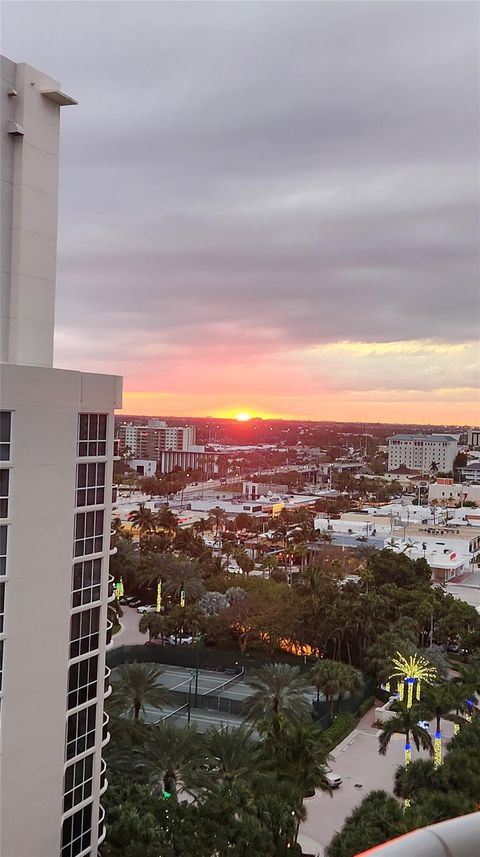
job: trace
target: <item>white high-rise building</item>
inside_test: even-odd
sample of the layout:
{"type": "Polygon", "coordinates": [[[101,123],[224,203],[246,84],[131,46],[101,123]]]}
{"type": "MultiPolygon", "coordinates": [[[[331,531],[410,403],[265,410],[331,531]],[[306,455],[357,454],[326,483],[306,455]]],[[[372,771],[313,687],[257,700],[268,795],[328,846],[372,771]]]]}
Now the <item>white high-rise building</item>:
{"type": "Polygon", "coordinates": [[[458,452],[458,439],[450,435],[433,434],[429,435],[415,434],[397,434],[388,439],[388,472],[395,472],[398,468],[403,467],[418,471],[424,474],[429,472],[435,463],[437,472],[448,472],[452,471],[455,458],[458,452]]]}
{"type": "Polygon", "coordinates": [[[2,59],[1,239],[2,243],[0,413],[0,857],[94,857],[105,834],[101,796],[107,785],[102,748],[109,739],[103,701],[109,691],[105,657],[111,634],[107,621],[107,604],[114,597],[108,575],[113,459],[113,412],[121,403],[121,378],[52,368],[56,251],[60,106],[76,103],[61,92],[59,83],[29,66],[2,59]]]}

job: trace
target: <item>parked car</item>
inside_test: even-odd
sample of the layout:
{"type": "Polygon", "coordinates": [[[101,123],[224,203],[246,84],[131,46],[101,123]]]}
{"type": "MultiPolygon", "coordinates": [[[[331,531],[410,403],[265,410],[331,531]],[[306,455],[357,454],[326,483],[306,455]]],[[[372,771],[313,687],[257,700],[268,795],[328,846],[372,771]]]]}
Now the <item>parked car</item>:
{"type": "Polygon", "coordinates": [[[122,605],[126,606],[130,606],[131,602],[137,599],[136,598],[135,596],[123,596],[123,597],[119,599],[119,603],[122,605]]]}
{"type": "Polygon", "coordinates": [[[150,604],[148,605],[141,605],[137,608],[137,612],[140,614],[155,612],[156,612],[157,608],[157,604],[150,604]]]}
{"type": "Polygon", "coordinates": [[[417,722],[417,726],[427,731],[429,730],[430,725],[429,721],[425,720],[421,720],[417,722]]]}
{"type": "Polygon", "coordinates": [[[460,647],[459,645],[455,643],[456,644],[448,644],[447,647],[447,652],[454,653],[459,653],[460,651],[460,647]]]}
{"type": "Polygon", "coordinates": [[[338,788],[342,783],[342,778],[337,774],[329,769],[326,774],[326,779],[331,789],[338,788]]]}
{"type": "Polygon", "coordinates": [[[172,645],[187,645],[192,644],[194,640],[191,635],[178,635],[176,638],[175,635],[171,635],[165,639],[165,643],[172,645]]]}
{"type": "Polygon", "coordinates": [[[142,599],[138,598],[133,598],[128,602],[128,606],[131,607],[135,608],[139,607],[142,603],[142,599]]]}

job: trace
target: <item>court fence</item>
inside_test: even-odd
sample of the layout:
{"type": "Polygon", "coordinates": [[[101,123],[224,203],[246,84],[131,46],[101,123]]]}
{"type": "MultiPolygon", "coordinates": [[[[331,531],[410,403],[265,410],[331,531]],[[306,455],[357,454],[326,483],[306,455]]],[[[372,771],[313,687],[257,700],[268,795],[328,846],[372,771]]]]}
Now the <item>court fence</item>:
{"type": "MultiPolygon", "coordinates": [[[[170,690],[171,700],[178,706],[178,710],[189,707],[241,716],[243,699],[222,695],[231,687],[242,680],[249,671],[278,658],[266,655],[260,659],[242,658],[235,652],[200,646],[165,646],[144,644],[146,645],[122,646],[107,652],[107,664],[111,669],[121,664],[135,662],[156,663],[163,665],[187,667],[191,669],[191,680],[186,680],[184,689],[170,690]],[[195,675],[197,670],[209,670],[233,672],[225,681],[213,688],[201,691],[196,688],[195,675]]],[[[335,701],[333,708],[324,701],[313,702],[313,718],[322,729],[326,729],[332,722],[338,713],[346,712],[357,713],[362,703],[376,692],[375,680],[366,678],[361,689],[357,692],[335,701]]],[[[310,668],[311,664],[299,663],[299,659],[290,657],[288,661],[300,666],[304,670],[310,668]]]]}
{"type": "Polygon", "coordinates": [[[159,663],[205,670],[221,671],[225,670],[238,672],[252,670],[269,663],[276,662],[288,663],[299,667],[303,672],[311,667],[312,663],[306,663],[300,658],[292,655],[276,652],[272,654],[265,652],[253,651],[243,655],[237,650],[229,650],[201,645],[163,645],[146,643],[142,645],[125,645],[114,648],[107,653],[107,663],[110,668],[126,663],[135,661],[140,662],[159,663]]]}

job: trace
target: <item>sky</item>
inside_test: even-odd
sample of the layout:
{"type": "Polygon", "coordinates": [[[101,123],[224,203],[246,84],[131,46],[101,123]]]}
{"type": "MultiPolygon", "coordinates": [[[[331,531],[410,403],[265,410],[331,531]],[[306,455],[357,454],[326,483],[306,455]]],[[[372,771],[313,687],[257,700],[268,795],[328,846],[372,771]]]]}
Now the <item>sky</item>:
{"type": "Polygon", "coordinates": [[[2,2],[2,52],[17,62],[25,61],[54,77],[80,104],[62,109],[55,366],[124,375],[124,413],[231,416],[237,413],[302,419],[472,424],[479,421],[478,377],[479,285],[479,5],[456,2],[59,2],[2,2]]]}

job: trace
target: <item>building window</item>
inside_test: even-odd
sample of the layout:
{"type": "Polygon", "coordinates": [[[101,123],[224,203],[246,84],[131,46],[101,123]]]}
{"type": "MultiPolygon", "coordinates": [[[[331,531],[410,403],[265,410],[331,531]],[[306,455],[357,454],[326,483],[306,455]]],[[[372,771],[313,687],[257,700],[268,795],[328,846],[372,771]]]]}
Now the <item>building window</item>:
{"type": "Polygon", "coordinates": [[[9,485],[9,469],[2,469],[0,472],[0,518],[8,518],[8,507],[9,485]]]}
{"type": "Polygon", "coordinates": [[[93,778],[93,766],[94,754],[91,754],[70,765],[66,768],[64,780],[64,789],[63,812],[68,811],[91,796],[92,792],[93,778]]]}
{"type": "Polygon", "coordinates": [[[78,457],[95,456],[106,456],[107,421],[107,414],[79,414],[78,441],[78,457]]]}
{"type": "Polygon", "coordinates": [[[95,698],[97,693],[98,656],[94,656],[74,664],[70,666],[68,677],[68,692],[67,703],[68,711],[86,702],[95,698]]]}
{"type": "Polygon", "coordinates": [[[2,633],[4,629],[5,602],[5,586],[6,586],[5,582],[0,582],[0,633],[2,633]]]}
{"type": "Polygon", "coordinates": [[[69,817],[65,819],[62,826],[61,857],[76,857],[91,844],[92,806],[93,805],[89,804],[69,817]]]}
{"type": "Polygon", "coordinates": [[[103,537],[104,515],[104,511],[91,511],[87,512],[77,513],[75,517],[75,533],[74,556],[76,557],[100,552],[103,548],[103,537]]]}
{"type": "Polygon", "coordinates": [[[96,505],[104,503],[105,488],[105,463],[93,463],[77,464],[77,473],[76,507],[96,505]]]}
{"type": "Polygon", "coordinates": [[[70,715],[67,722],[66,745],[66,759],[68,760],[93,747],[95,742],[96,704],[90,706],[70,715]]]}
{"type": "Polygon", "coordinates": [[[0,525],[0,575],[6,575],[6,565],[7,543],[7,525],[0,525]]]}
{"type": "Polygon", "coordinates": [[[74,564],[73,569],[72,592],[72,607],[76,607],[96,601],[100,600],[101,590],[101,576],[102,560],[100,558],[92,560],[88,560],[74,564]]]}
{"type": "Polygon", "coordinates": [[[0,411],[0,461],[9,461],[10,459],[11,426],[11,413],[6,411],[0,411]]]}
{"type": "Polygon", "coordinates": [[[70,621],[70,650],[69,655],[71,659],[87,653],[98,648],[99,640],[100,607],[73,614],[70,621]]]}

